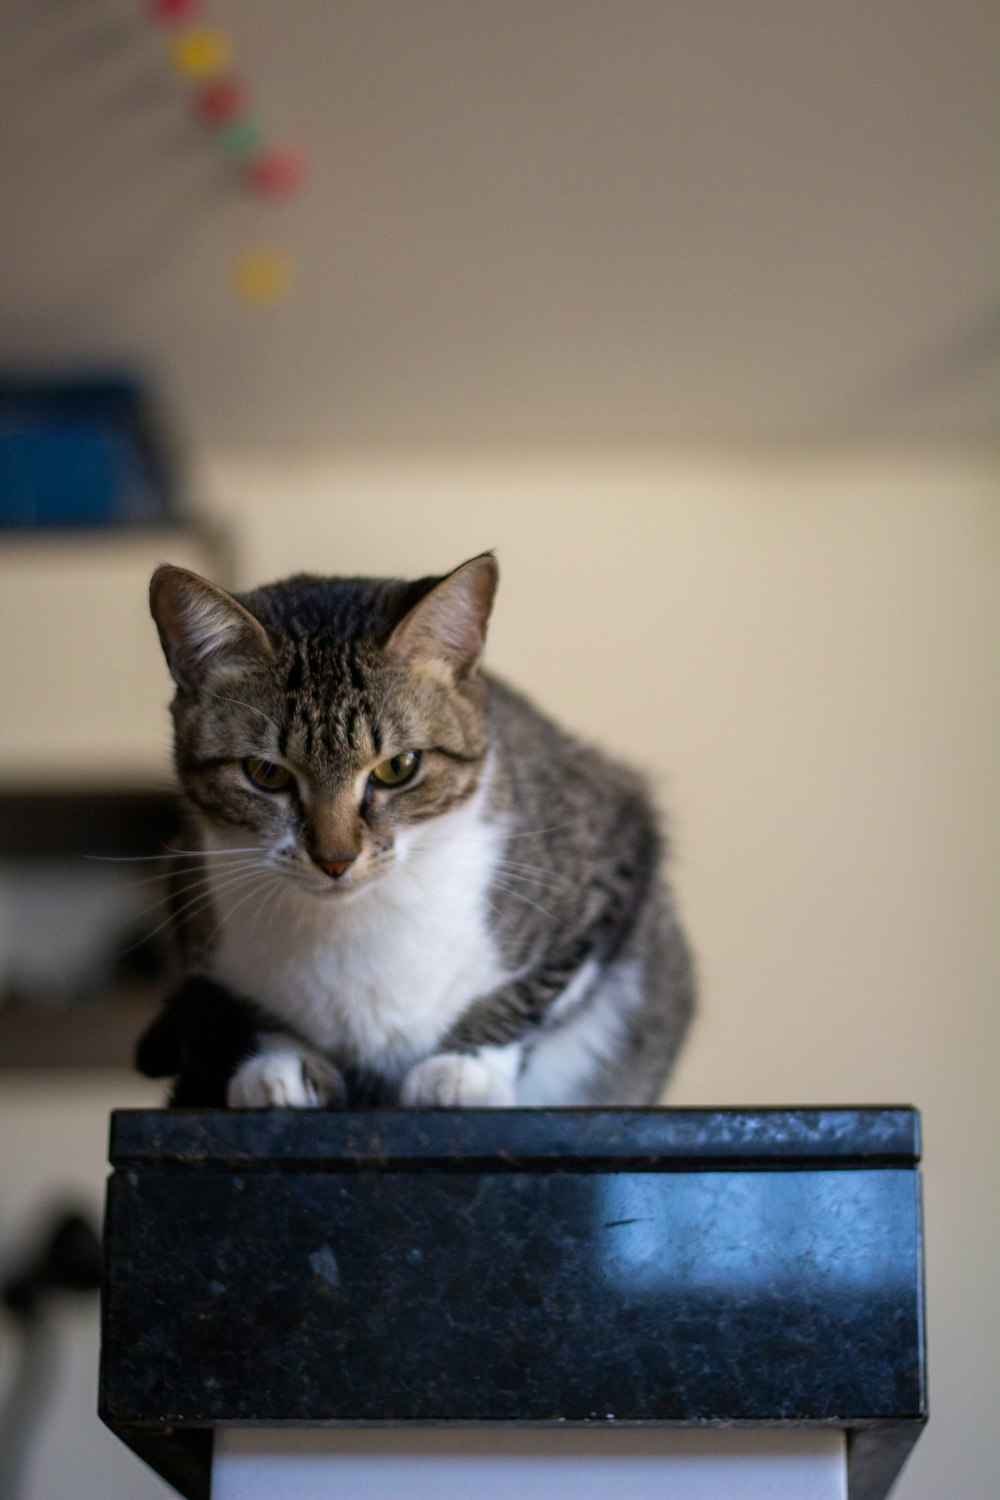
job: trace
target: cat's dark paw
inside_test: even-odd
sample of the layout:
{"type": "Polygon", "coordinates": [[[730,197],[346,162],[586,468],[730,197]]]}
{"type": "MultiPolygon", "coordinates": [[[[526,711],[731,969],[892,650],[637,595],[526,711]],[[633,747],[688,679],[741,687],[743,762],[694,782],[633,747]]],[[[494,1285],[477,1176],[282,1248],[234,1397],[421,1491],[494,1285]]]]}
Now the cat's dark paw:
{"type": "Polygon", "coordinates": [[[138,1071],[149,1078],[162,1078],[174,1076],[180,1072],[182,1063],[181,1039],[176,1017],[165,1009],[150,1025],[136,1043],[134,1062],[138,1071]]]}
{"type": "Polygon", "coordinates": [[[335,1066],[319,1054],[290,1043],[259,1052],[241,1064],[229,1082],[227,1090],[227,1105],[236,1109],[271,1108],[320,1109],[342,1106],[346,1100],[346,1087],[342,1075],[335,1066]]]}

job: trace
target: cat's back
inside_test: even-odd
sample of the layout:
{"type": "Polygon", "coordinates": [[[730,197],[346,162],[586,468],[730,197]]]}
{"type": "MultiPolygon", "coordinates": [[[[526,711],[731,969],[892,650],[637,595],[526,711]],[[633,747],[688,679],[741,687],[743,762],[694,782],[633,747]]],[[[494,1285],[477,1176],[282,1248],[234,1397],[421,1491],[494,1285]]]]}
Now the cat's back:
{"type": "Polygon", "coordinates": [[[524,695],[499,679],[488,674],[487,712],[492,750],[489,797],[496,816],[505,829],[511,849],[516,838],[522,851],[532,850],[542,863],[565,874],[578,889],[624,861],[641,862],[646,881],[651,878],[665,851],[659,819],[644,776],[634,768],[560,726],[524,695]]]}
{"type": "Polygon", "coordinates": [[[665,871],[666,841],[644,777],[630,766],[566,730],[505,682],[489,675],[487,708],[493,757],[489,795],[503,838],[491,893],[498,942],[512,968],[542,962],[559,951],[580,959],[572,978],[552,1000],[540,1038],[519,1083],[519,1102],[526,1104],[585,1102],[651,1103],[657,1096],[691,1018],[694,992],[693,967],[665,871]]]}

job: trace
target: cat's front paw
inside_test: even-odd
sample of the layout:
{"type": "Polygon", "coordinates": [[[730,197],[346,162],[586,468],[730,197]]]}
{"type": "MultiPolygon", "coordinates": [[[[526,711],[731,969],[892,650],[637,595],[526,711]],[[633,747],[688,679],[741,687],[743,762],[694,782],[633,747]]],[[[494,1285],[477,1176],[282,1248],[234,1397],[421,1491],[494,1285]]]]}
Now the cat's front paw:
{"type": "Polygon", "coordinates": [[[515,1104],[514,1086],[490,1065],[475,1056],[455,1053],[443,1053],[431,1057],[413,1067],[403,1080],[400,1096],[401,1105],[409,1107],[435,1106],[440,1107],[505,1107],[515,1104]]]}
{"type": "Polygon", "coordinates": [[[347,1096],[343,1078],[336,1067],[318,1054],[289,1046],[260,1052],[245,1061],[234,1074],[227,1087],[227,1104],[233,1109],[278,1108],[318,1109],[343,1105],[347,1096]]]}

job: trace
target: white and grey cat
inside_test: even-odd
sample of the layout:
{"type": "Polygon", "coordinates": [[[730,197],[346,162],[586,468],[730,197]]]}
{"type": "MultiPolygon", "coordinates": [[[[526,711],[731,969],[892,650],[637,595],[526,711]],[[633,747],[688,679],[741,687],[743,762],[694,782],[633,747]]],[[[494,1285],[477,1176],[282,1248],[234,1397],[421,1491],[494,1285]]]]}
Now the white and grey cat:
{"type": "Polygon", "coordinates": [[[444,1106],[649,1104],[658,1098],[689,1022],[694,994],[689,953],[660,870],[661,841],[643,784],[635,773],[567,734],[479,666],[498,577],[494,556],[484,553],[446,575],[417,581],[299,576],[236,597],[181,567],[161,566],[151,581],[151,606],[175,683],[175,756],[192,843],[179,859],[174,898],[182,977],[163,1014],[140,1045],[138,1066],[155,1076],[175,1075],[174,1104],[322,1107],[362,1101],[444,1106]]]}

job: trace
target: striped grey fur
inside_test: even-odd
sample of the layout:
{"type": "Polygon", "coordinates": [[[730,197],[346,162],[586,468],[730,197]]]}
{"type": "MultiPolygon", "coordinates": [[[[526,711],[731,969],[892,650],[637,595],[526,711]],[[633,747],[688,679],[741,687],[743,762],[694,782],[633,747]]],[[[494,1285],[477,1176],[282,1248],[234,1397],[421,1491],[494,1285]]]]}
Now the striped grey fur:
{"type": "MultiPolygon", "coordinates": [[[[658,1098],[687,1028],[693,1005],[692,965],[662,870],[663,842],[643,781],[635,772],[572,736],[479,665],[497,577],[495,560],[487,553],[446,575],[412,582],[299,576],[234,597],[185,570],[163,567],[153,576],[152,607],[174,678],[175,761],[193,842],[176,885],[178,946],[188,987],[204,978],[238,996],[252,1020],[225,1087],[229,1103],[315,1105],[351,1099],[353,1078],[365,1078],[365,1096],[414,1103],[642,1104],[658,1098]],[[373,771],[410,750],[421,754],[411,781],[385,787],[373,771]],[[258,761],[289,782],[275,793],[249,779],[258,761]],[[398,968],[409,965],[413,997],[399,992],[398,968]],[[302,985],[295,988],[296,941],[302,944],[302,985]],[[367,949],[352,951],[364,923],[367,949]],[[358,996],[342,991],[358,973],[358,996]]],[[[167,1010],[168,1024],[183,1029],[192,1006],[183,986],[167,1010]]],[[[190,1036],[161,1070],[184,1072],[196,1047],[190,1036]]],[[[174,1098],[198,1104],[198,1089],[180,1079],[174,1098]]]]}

